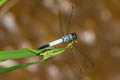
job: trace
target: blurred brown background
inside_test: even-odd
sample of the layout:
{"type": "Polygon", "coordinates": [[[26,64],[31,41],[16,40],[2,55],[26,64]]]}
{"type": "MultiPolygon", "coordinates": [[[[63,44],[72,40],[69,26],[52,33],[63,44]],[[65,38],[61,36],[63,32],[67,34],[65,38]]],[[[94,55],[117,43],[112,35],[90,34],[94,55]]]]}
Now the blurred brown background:
{"type": "MultiPolygon", "coordinates": [[[[49,60],[42,63],[18,70],[1,75],[0,76],[0,80],[120,80],[120,4],[120,0],[9,0],[9,3],[7,3],[2,7],[0,9],[0,49],[1,51],[6,50],[13,50],[25,48],[31,48],[35,49],[42,45],[54,40],[58,39],[59,29],[59,16],[58,11],[60,10],[62,14],[63,29],[65,33],[66,34],[74,32],[77,33],[78,37],[78,42],[74,45],[72,49],[67,50],[66,52],[59,55],[49,60]],[[67,26],[70,19],[69,14],[70,16],[71,10],[71,5],[74,7],[73,12],[73,14],[71,26],[67,26]]],[[[2,68],[14,65],[32,61],[39,59],[39,57],[34,57],[36,58],[30,58],[18,60],[11,60],[0,64],[1,69],[2,68]]]]}

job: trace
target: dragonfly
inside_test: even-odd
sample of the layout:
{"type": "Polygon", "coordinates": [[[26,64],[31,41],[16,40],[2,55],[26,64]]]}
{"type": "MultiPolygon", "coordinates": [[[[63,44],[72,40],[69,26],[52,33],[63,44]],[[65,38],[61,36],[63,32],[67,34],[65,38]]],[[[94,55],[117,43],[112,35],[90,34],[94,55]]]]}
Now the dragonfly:
{"type": "Polygon", "coordinates": [[[67,35],[66,35],[59,39],[51,42],[42,46],[39,48],[38,47],[38,51],[40,49],[44,49],[45,48],[54,46],[59,44],[63,42],[66,42],[64,43],[69,42],[70,42],[77,39],[77,34],[76,33],[72,33],[67,35]]]}
{"type": "MultiPolygon", "coordinates": [[[[79,46],[75,44],[74,45],[70,51],[68,52],[71,52],[72,56],[71,54],[72,57],[75,61],[76,65],[75,66],[77,67],[75,71],[76,71],[76,74],[82,74],[82,73],[87,71],[89,73],[90,72],[94,72],[93,67],[94,67],[94,63],[86,56],[80,53],[79,49],[78,48],[79,46]],[[88,70],[85,70],[86,69],[88,70]]],[[[77,34],[76,33],[72,33],[66,32],[67,35],[66,36],[63,30],[62,18],[60,10],[59,11],[59,35],[62,36],[64,36],[56,40],[42,46],[37,49],[39,50],[40,49],[44,49],[50,47],[55,46],[62,43],[71,43],[69,42],[76,40],[74,41],[78,42],[77,34]]],[[[73,5],[71,8],[71,12],[69,16],[68,15],[69,19],[68,24],[66,28],[68,30],[69,27],[70,29],[72,20],[73,12],[73,5]]]]}

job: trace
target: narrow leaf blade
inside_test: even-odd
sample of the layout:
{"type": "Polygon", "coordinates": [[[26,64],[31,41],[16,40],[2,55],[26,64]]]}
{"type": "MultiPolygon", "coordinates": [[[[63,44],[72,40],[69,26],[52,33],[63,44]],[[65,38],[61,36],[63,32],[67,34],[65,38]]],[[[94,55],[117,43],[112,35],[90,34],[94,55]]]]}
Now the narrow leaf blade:
{"type": "Polygon", "coordinates": [[[38,56],[36,54],[28,50],[24,49],[20,50],[16,50],[8,51],[1,51],[0,54],[0,61],[9,60],[13,59],[17,59],[29,57],[38,56]]]}
{"type": "Polygon", "coordinates": [[[6,68],[4,68],[0,69],[0,74],[1,74],[12,71],[26,67],[31,65],[39,63],[45,60],[37,60],[39,61],[29,62],[31,63],[26,63],[14,66],[6,68]]]}

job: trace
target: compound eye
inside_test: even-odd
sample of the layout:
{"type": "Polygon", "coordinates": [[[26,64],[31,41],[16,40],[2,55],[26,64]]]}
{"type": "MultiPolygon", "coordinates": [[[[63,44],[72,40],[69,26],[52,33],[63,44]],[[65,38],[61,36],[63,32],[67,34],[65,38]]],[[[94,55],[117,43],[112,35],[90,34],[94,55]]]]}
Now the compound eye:
{"type": "Polygon", "coordinates": [[[76,33],[72,33],[72,35],[73,39],[77,39],[77,34],[76,33]]]}

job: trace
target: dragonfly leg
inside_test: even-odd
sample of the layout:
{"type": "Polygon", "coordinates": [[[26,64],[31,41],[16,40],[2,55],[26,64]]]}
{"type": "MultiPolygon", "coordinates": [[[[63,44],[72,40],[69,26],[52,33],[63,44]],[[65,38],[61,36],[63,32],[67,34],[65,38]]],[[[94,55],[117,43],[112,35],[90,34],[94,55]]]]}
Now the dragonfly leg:
{"type": "Polygon", "coordinates": [[[56,48],[56,46],[52,46],[52,49],[56,48]]]}

